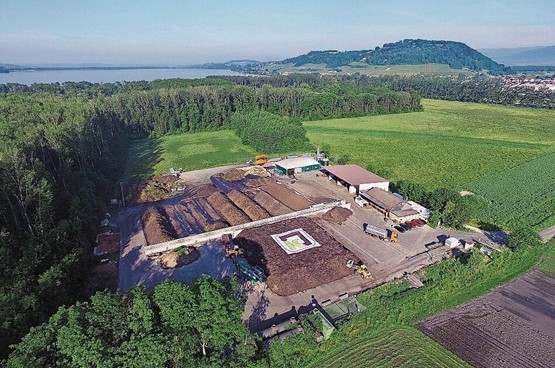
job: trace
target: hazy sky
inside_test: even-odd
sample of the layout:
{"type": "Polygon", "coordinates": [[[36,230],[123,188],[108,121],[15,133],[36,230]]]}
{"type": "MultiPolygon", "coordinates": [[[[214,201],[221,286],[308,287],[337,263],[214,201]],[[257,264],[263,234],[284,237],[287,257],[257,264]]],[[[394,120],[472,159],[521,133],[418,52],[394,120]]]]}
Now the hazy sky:
{"type": "Polygon", "coordinates": [[[0,63],[38,64],[61,63],[180,64],[248,58],[260,60],[277,60],[314,50],[333,49],[346,50],[369,49],[406,38],[417,38],[462,41],[475,48],[538,46],[555,44],[555,7],[550,0],[505,1],[471,0],[464,1],[438,0],[368,0],[364,1],[342,0],[297,1],[187,0],[0,0],[0,63]]]}

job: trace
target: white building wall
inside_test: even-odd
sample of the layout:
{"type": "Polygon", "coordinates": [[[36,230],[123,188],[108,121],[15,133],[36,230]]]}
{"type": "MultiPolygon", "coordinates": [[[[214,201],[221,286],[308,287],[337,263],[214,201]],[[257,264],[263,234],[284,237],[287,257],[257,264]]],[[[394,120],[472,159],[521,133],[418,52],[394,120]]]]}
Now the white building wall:
{"type": "Polygon", "coordinates": [[[359,185],[359,191],[365,191],[373,188],[376,187],[380,188],[386,191],[390,190],[389,189],[389,182],[382,182],[378,183],[364,183],[359,185]]]}

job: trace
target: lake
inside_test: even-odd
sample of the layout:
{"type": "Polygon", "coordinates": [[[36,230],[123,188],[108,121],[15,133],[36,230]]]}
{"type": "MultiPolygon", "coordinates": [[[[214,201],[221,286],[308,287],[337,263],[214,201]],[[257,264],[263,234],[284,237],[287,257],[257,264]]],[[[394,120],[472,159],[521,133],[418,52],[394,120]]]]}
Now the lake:
{"type": "Polygon", "coordinates": [[[225,69],[129,69],[107,70],[97,70],[85,69],[83,70],[50,70],[28,71],[19,71],[7,73],[0,73],[0,84],[11,83],[17,83],[29,85],[36,83],[62,83],[67,81],[74,82],[88,81],[94,83],[111,83],[121,81],[152,81],[158,79],[170,79],[174,78],[191,79],[195,79],[204,78],[208,76],[223,76],[240,75],[242,74],[225,69]]]}

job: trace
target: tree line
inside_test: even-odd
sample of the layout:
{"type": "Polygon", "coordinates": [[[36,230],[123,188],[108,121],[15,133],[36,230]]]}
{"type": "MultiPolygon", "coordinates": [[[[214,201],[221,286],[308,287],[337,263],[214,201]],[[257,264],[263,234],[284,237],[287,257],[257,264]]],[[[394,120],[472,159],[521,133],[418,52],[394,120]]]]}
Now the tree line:
{"type": "MultiPolygon", "coordinates": [[[[500,78],[482,78],[478,76],[472,79],[431,76],[419,76],[405,77],[397,76],[367,77],[361,76],[355,78],[354,81],[361,86],[386,87],[392,90],[416,93],[425,98],[469,102],[538,108],[555,109],[555,91],[547,89],[537,89],[527,86],[506,86],[500,78]]],[[[352,81],[354,77],[345,78],[352,81]]]]}

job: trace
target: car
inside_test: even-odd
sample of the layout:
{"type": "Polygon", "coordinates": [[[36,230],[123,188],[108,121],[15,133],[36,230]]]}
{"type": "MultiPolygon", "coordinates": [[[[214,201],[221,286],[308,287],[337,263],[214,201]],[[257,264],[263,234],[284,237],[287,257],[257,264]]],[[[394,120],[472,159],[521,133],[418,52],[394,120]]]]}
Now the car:
{"type": "Polygon", "coordinates": [[[420,226],[419,221],[418,223],[417,219],[414,219],[408,222],[409,223],[411,227],[416,227],[420,226]]]}
{"type": "Polygon", "coordinates": [[[403,228],[407,231],[409,231],[412,227],[406,223],[401,224],[399,226],[403,228]]]}
{"type": "Polygon", "coordinates": [[[416,219],[415,221],[417,222],[417,226],[421,226],[420,227],[425,225],[427,223],[424,220],[420,219],[416,219]]]}
{"type": "Polygon", "coordinates": [[[400,233],[402,233],[406,232],[406,229],[399,225],[397,225],[393,227],[400,233]]]}

